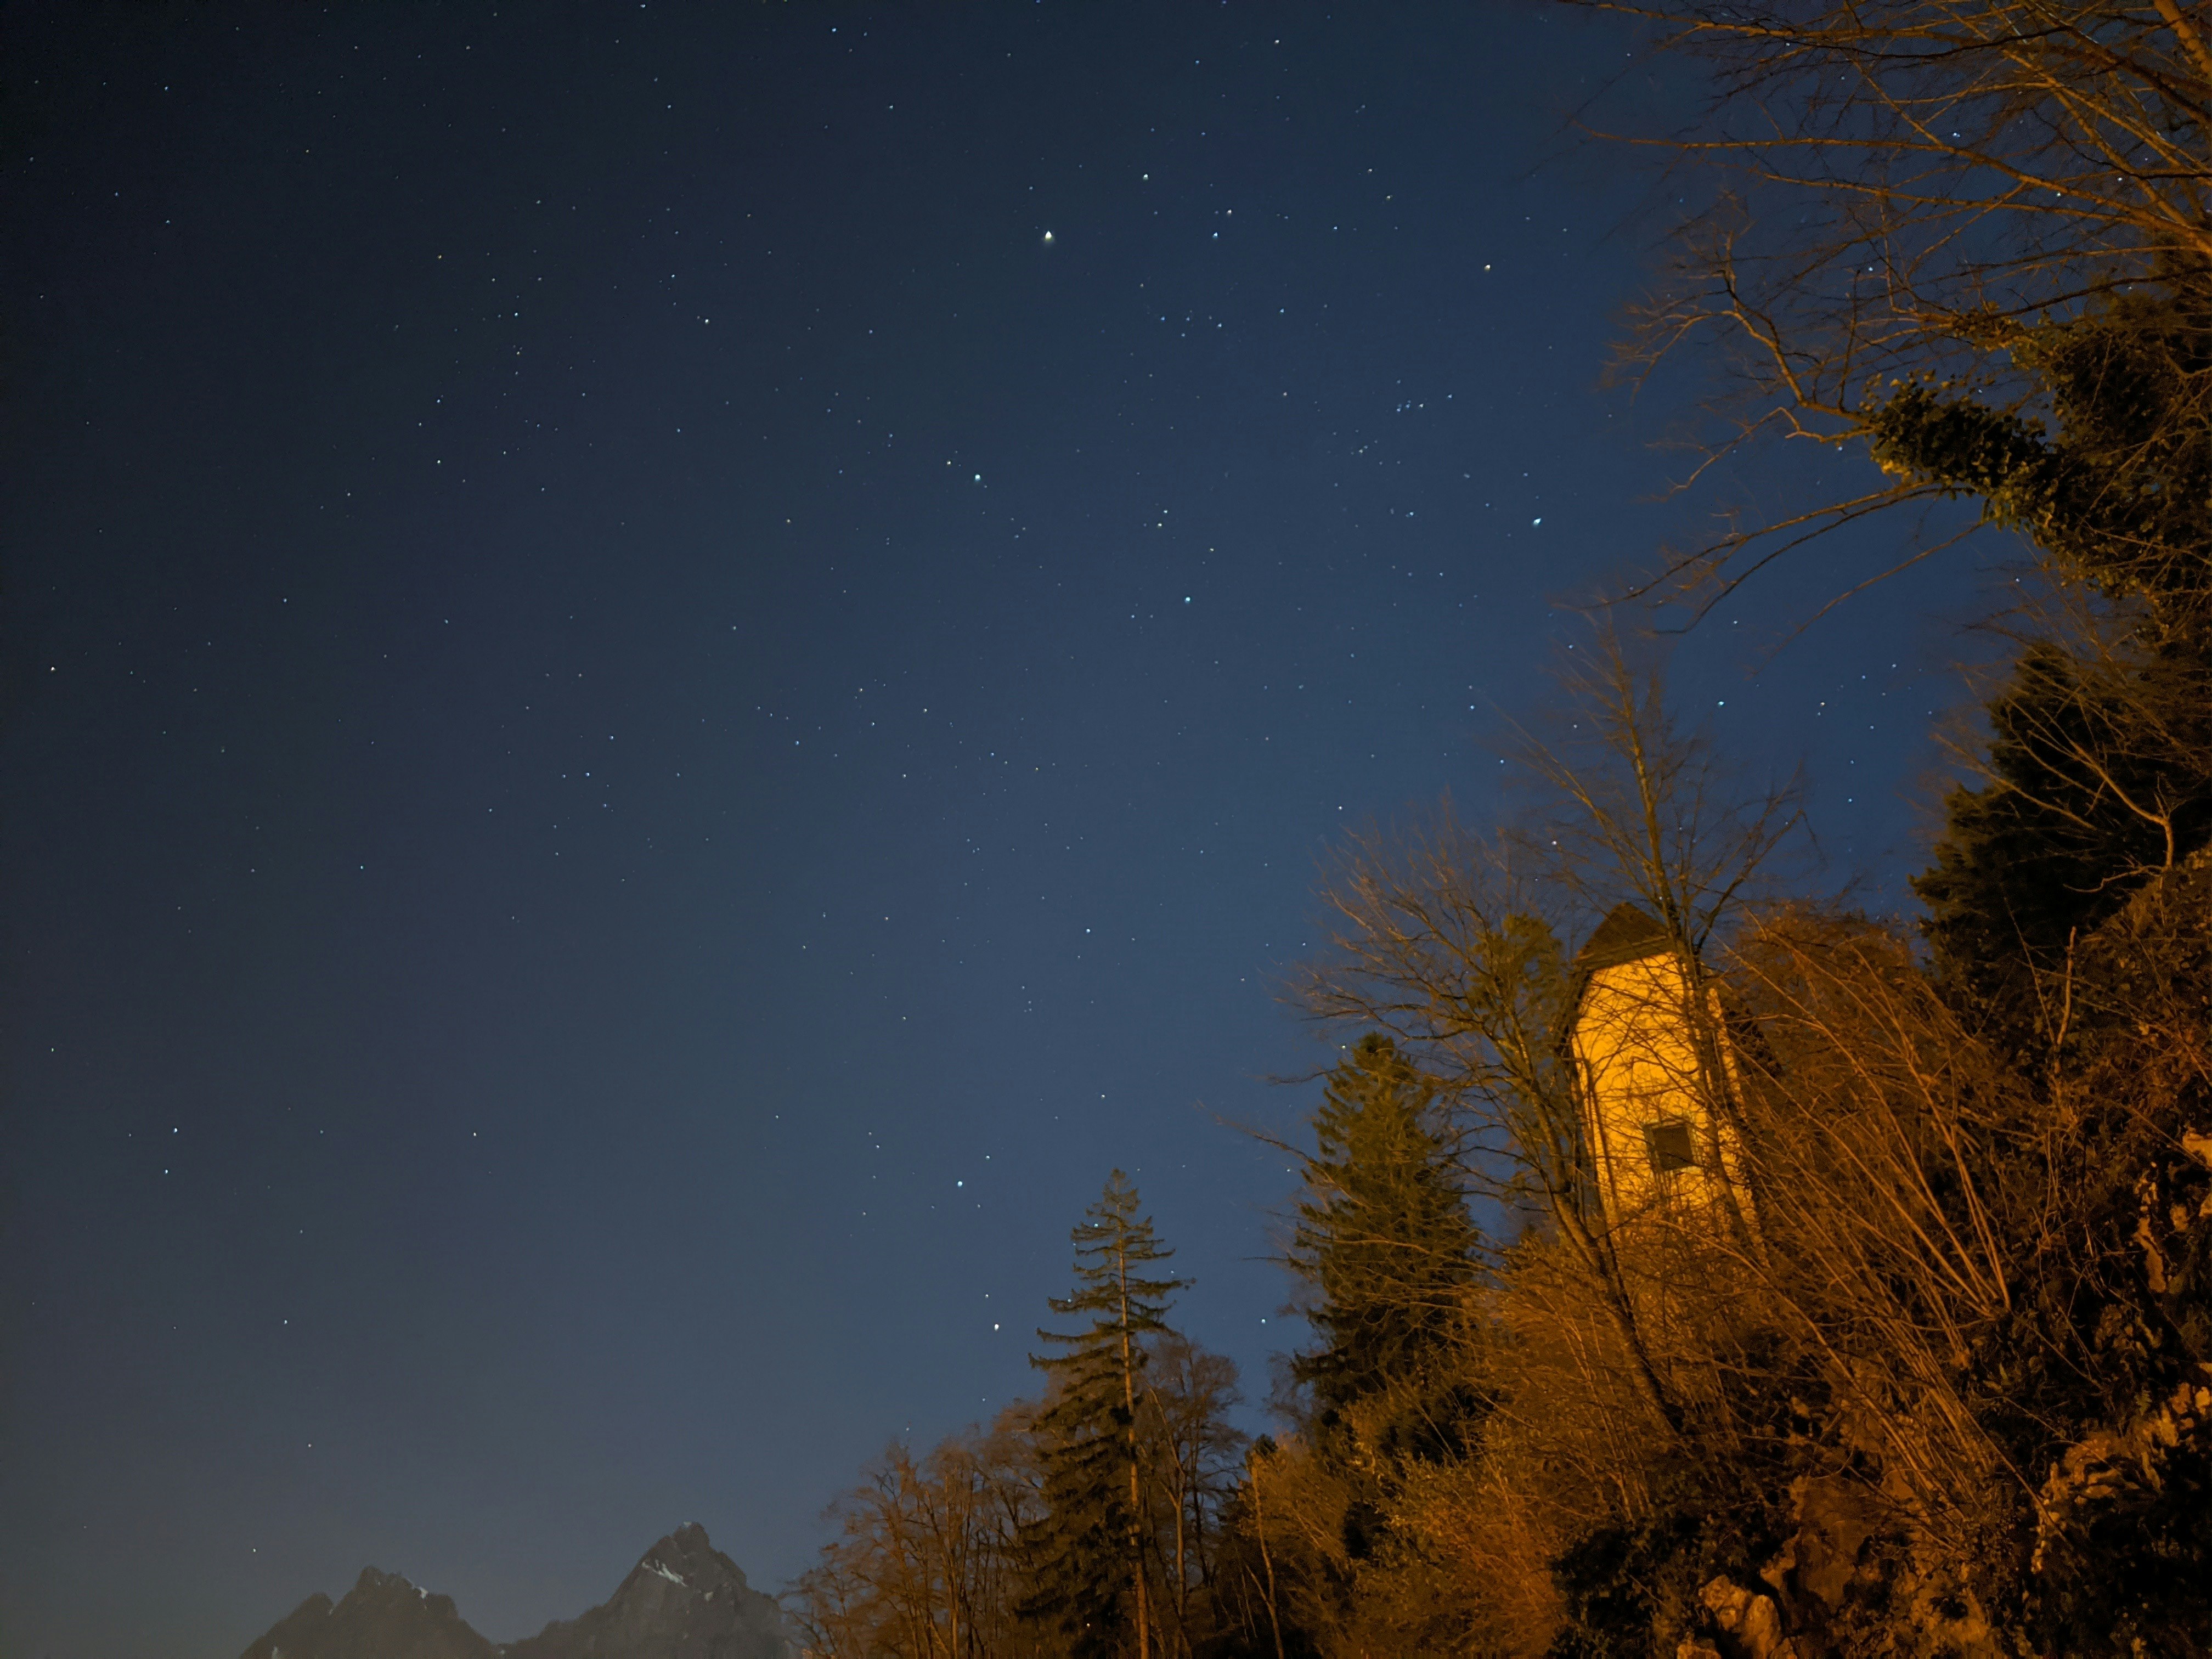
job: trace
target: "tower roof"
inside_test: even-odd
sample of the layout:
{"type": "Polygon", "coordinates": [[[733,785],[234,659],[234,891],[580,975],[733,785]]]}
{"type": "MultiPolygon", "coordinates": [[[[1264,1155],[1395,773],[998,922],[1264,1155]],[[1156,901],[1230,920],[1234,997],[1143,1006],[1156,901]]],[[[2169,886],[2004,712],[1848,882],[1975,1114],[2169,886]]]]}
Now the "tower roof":
{"type": "Polygon", "coordinates": [[[1674,940],[1662,923],[1633,903],[1625,902],[1615,906],[1579,951],[1572,964],[1578,976],[1671,951],[1674,940]]]}
{"type": "Polygon", "coordinates": [[[1662,923],[1633,902],[1624,902],[1613,908],[1571,962],[1566,1008],[1555,1041],[1563,1052],[1580,1018],[1583,1000],[1594,975],[1601,970],[1671,952],[1675,942],[1662,923]]]}

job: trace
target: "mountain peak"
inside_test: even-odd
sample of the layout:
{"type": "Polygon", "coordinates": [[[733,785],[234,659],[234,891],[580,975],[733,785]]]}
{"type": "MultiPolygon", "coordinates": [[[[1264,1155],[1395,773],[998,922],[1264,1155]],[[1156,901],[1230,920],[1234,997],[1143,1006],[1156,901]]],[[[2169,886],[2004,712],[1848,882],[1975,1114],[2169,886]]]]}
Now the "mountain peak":
{"type": "Polygon", "coordinates": [[[351,1594],[369,1596],[398,1595],[412,1593],[419,1599],[426,1599],[428,1592],[414,1585],[402,1575],[384,1572],[372,1565],[364,1567],[351,1594]]]}
{"type": "Polygon", "coordinates": [[[245,1651],[244,1659],[790,1659],[793,1650],[775,1600],[751,1589],[733,1560],[714,1548],[704,1528],[693,1522],[680,1527],[649,1548],[607,1601],[572,1620],[550,1623],[538,1636],[498,1649],[462,1621],[451,1597],[431,1593],[398,1575],[368,1566],[348,1594],[336,1604],[320,1592],[311,1596],[245,1651]]]}
{"type": "Polygon", "coordinates": [[[694,1522],[681,1527],[648,1548],[608,1601],[572,1621],[555,1622],[538,1635],[503,1650],[506,1659],[617,1659],[617,1656],[655,1659],[786,1659],[791,1650],[775,1599],[750,1589],[742,1571],[731,1559],[714,1548],[704,1528],[694,1522]]]}
{"type": "Polygon", "coordinates": [[[365,1567],[352,1589],[335,1605],[323,1594],[313,1595],[246,1650],[243,1659],[494,1659],[494,1646],[460,1619],[452,1598],[417,1587],[402,1576],[365,1567]]]}
{"type": "Polygon", "coordinates": [[[690,1522],[659,1540],[641,1557],[634,1572],[651,1573],[667,1582],[707,1595],[720,1589],[741,1594],[750,1592],[744,1573],[730,1558],[715,1549],[702,1525],[690,1522]]]}

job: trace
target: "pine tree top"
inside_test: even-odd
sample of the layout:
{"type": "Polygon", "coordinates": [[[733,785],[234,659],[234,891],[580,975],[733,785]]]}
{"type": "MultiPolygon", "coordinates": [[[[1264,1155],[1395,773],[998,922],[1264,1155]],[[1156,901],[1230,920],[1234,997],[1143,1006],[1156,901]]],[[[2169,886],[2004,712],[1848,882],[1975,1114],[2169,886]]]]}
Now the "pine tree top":
{"type": "Polygon", "coordinates": [[[1072,1230],[1076,1286],[1069,1297],[1048,1298],[1050,1310],[1061,1316],[1091,1316],[1089,1328],[1071,1334],[1039,1329],[1039,1338],[1068,1349],[1062,1354],[1031,1358],[1040,1369],[1087,1370],[1104,1351],[1146,1334],[1166,1331],[1165,1316],[1176,1292],[1189,1286],[1189,1279],[1146,1271],[1170,1259],[1175,1252],[1158,1242],[1151,1218],[1140,1214],[1139,1194],[1123,1170],[1111,1171],[1099,1201],[1088,1207],[1085,1219],[1072,1230]]]}

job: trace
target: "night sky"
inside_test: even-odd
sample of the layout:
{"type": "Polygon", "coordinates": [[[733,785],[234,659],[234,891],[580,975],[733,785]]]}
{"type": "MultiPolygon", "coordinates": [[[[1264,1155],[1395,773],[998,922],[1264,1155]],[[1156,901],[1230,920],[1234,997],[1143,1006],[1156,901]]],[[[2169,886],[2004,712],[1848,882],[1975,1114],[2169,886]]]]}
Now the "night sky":
{"type": "MultiPolygon", "coordinates": [[[[1268,1231],[1291,1187],[1282,1160],[1223,1121],[1294,1127],[1329,1050],[1284,1001],[1284,975],[1314,947],[1316,868],[1346,830],[1451,797],[1478,823],[1502,810],[1495,741],[1587,623],[1561,607],[1698,527],[1711,498],[1658,503],[1687,376],[1631,398],[1598,385],[1620,311],[1655,269],[1668,189],[1571,125],[1594,95],[1665,122],[1692,98],[1613,30],[1537,6],[14,6],[0,144],[4,908],[0,1652],[64,1659],[226,1659],[304,1596],[377,1565],[447,1593],[495,1640],[599,1601],[653,1538],[693,1518],[768,1589],[802,1570],[826,1534],[821,1509],[892,1436],[927,1443],[1033,1388],[1034,1329],[1068,1279],[1067,1229],[1121,1164],[1197,1283],[1179,1317],[1266,1395],[1268,1354],[1295,1344],[1268,1231]]],[[[1778,570],[1680,646],[1678,700],[1754,767],[1808,765],[1830,881],[1893,907],[1924,830],[1928,732],[1981,579],[1954,556],[1781,641],[1830,594],[1894,556],[1890,528],[1778,570]]],[[[1820,481],[1781,465],[1737,483],[1787,501],[1820,481]]]]}

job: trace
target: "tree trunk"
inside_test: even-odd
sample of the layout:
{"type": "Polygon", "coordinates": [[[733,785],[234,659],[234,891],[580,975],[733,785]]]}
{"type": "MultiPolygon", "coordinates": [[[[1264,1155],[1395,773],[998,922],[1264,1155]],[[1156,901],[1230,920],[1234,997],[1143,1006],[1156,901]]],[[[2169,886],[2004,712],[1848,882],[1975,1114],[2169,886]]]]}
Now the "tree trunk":
{"type": "Polygon", "coordinates": [[[1266,1600],[1277,1659],[1285,1659],[1285,1649],[1277,1612],[1275,1579],[1271,1554],[1267,1546],[1258,1462],[1255,1461],[1249,1466],[1253,1498],[1255,1530],[1266,1576],[1266,1600]]]}
{"type": "Polygon", "coordinates": [[[1121,1354],[1127,1422],[1128,1468],[1130,1506],[1129,1543],[1137,1620],[1138,1659],[1151,1659],[1150,1607],[1141,1542],[1141,1487],[1134,1386],[1134,1355],[1130,1328],[1126,1243],[1116,1253],[1119,1297],[1121,1354]]]}

